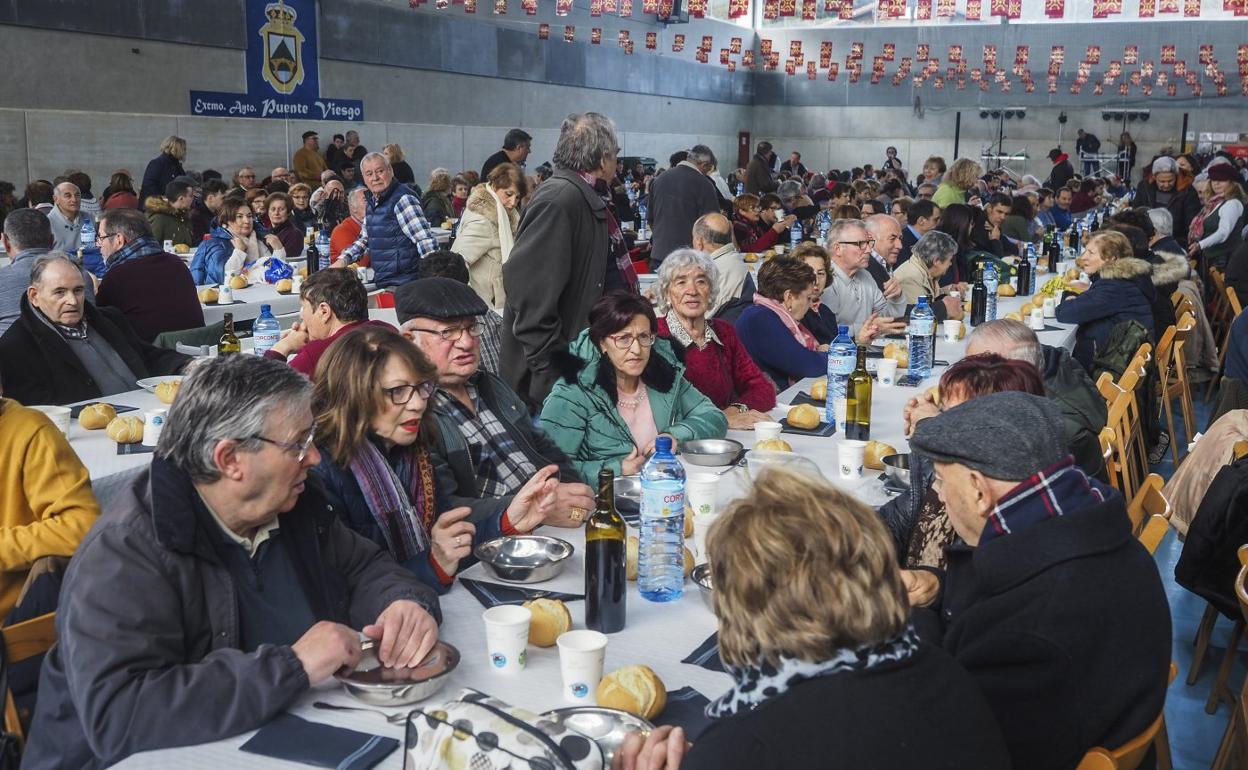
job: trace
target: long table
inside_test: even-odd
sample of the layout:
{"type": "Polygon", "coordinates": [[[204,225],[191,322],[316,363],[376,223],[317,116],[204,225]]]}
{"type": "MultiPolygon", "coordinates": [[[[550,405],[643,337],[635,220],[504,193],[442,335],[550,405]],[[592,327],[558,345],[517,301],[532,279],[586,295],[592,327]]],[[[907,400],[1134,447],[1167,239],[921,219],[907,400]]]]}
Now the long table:
{"type": "MultiPolygon", "coordinates": [[[[731,682],[727,675],[680,662],[716,630],[716,619],[703,603],[696,586],[690,581],[681,600],[668,604],[654,604],[641,598],[634,584],[629,587],[627,628],[609,637],[605,672],[625,665],[643,663],[655,670],[669,691],[691,686],[712,700],[726,690],[731,682]]],[[[484,608],[458,581],[440,601],[444,618],[440,634],[462,652],[462,662],[441,691],[427,705],[453,697],[461,688],[469,687],[490,693],[510,703],[539,712],[563,706],[557,650],[529,647],[529,667],[514,678],[495,673],[487,662],[481,614],[484,608]]],[[[197,746],[140,753],[116,765],[125,768],[271,768],[291,766],[237,750],[253,733],[197,746]]],[[[403,740],[404,729],[374,714],[322,711],[312,707],[314,700],[352,706],[362,706],[331,681],[306,692],[289,711],[312,721],[331,724],[403,740]]],[[[835,469],[838,436],[824,438],[785,434],[794,451],[812,460],[829,480],[871,505],[881,505],[889,496],[873,472],[852,483],[840,480],[835,469]]],[[[873,393],[872,437],[892,444],[903,451],[907,444],[902,431],[901,411],[907,399],[934,384],[945,367],[939,367],[918,388],[876,387],[873,393]]],[[[545,587],[557,590],[576,581],[584,542],[583,531],[549,527],[544,532],[567,540],[576,546],[575,562],[545,587]]],[[[738,468],[722,475],[716,498],[721,507],[742,494],[749,484],[747,471],[738,468]]],[[[1058,330],[1039,333],[1042,343],[1071,348],[1075,327],[1048,321],[1058,330]]],[[[809,392],[810,378],[780,393],[773,417],[780,418],[798,392],[809,392]]],[[[937,358],[951,363],[963,357],[967,342],[945,343],[942,338],[937,348],[937,358]]],[[[403,767],[402,751],[396,751],[377,767],[387,770],[399,770],[403,767]]],[[[583,628],[584,601],[569,602],[575,628],[583,628]]],[[[1026,298],[1002,298],[1000,313],[1020,308],[1026,298]]],[[[752,446],[753,432],[729,431],[729,436],[752,446]]],[[[484,578],[479,564],[464,573],[467,577],[484,578]]],[[[685,464],[690,473],[719,470],[685,464]]]]}

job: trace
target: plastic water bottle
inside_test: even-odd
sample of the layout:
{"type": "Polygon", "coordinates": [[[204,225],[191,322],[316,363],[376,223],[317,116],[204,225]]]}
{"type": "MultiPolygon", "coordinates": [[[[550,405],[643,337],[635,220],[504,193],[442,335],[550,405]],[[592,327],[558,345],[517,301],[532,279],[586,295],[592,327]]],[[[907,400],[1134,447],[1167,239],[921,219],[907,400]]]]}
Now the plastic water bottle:
{"type": "Polygon", "coordinates": [[[640,218],[639,229],[639,237],[643,239],[648,239],[648,208],[645,202],[643,201],[638,203],[639,220],[640,218]]]}
{"type": "Polygon", "coordinates": [[[935,319],[934,313],[928,304],[928,296],[920,295],[916,306],[911,312],[907,333],[909,361],[908,373],[915,378],[921,379],[929,377],[931,373],[930,344],[934,333],[935,319]]]}
{"type": "Polygon", "coordinates": [[[325,228],[323,228],[317,232],[315,243],[319,258],[318,261],[318,269],[325,269],[329,267],[330,261],[329,257],[331,240],[329,234],[325,228]]]}
{"type": "Polygon", "coordinates": [[[790,231],[790,248],[794,248],[802,241],[803,231],[800,221],[795,220],[790,231]]]}
{"type": "Polygon", "coordinates": [[[82,224],[80,228],[80,245],[84,250],[94,248],[96,241],[96,235],[95,224],[90,217],[84,214],[82,217],[82,224]]]}
{"type": "Polygon", "coordinates": [[[684,510],[686,474],[682,465],[672,452],[671,437],[661,436],[656,439],[654,453],[641,470],[641,522],[638,561],[638,583],[641,596],[649,601],[666,602],[678,600],[683,595],[684,572],[684,510]]]}
{"type": "Polygon", "coordinates": [[[253,324],[253,347],[255,355],[262,356],[276,345],[280,338],[280,325],[276,318],[272,315],[270,305],[263,303],[260,307],[260,314],[253,324]]]}
{"type": "Polygon", "coordinates": [[[984,284],[986,292],[986,321],[997,320],[997,292],[999,284],[998,274],[992,262],[986,262],[984,272],[984,284]]]}
{"type": "Polygon", "coordinates": [[[820,214],[819,221],[819,243],[821,244],[826,243],[827,236],[830,230],[831,222],[830,212],[825,211],[820,214]]]}
{"type": "Polygon", "coordinates": [[[839,325],[837,336],[829,347],[827,370],[828,385],[824,419],[836,426],[839,431],[844,429],[847,407],[847,384],[849,376],[855,368],[856,356],[856,347],[847,325],[839,325]]]}

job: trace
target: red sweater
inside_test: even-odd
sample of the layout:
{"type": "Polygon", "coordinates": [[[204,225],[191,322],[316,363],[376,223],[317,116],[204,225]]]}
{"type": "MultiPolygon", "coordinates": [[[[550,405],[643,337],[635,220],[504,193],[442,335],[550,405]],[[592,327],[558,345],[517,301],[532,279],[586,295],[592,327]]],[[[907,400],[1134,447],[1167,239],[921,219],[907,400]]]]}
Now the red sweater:
{"type": "Polygon", "coordinates": [[[744,253],[756,253],[765,251],[775,244],[779,235],[773,228],[760,220],[753,224],[738,215],[733,221],[734,236],[739,250],[744,253]]]}
{"type": "MultiPolygon", "coordinates": [[[[685,378],[721,410],[734,403],[741,403],[754,410],[767,412],[776,406],[776,391],[772,382],[759,368],[740,341],[732,325],[722,319],[710,319],[709,324],[723,345],[710,344],[700,350],[694,345],[684,350],[685,378]]],[[[659,337],[672,340],[666,317],[658,319],[659,337]]]]}
{"type": "MultiPolygon", "coordinates": [[[[310,341],[287,362],[292,367],[312,380],[319,359],[338,338],[355,328],[365,324],[378,325],[393,329],[390,325],[382,321],[375,321],[369,320],[352,322],[345,325],[334,334],[327,338],[310,341]]],[[[285,362],[286,358],[274,350],[267,350],[264,355],[268,358],[285,362]]]]}

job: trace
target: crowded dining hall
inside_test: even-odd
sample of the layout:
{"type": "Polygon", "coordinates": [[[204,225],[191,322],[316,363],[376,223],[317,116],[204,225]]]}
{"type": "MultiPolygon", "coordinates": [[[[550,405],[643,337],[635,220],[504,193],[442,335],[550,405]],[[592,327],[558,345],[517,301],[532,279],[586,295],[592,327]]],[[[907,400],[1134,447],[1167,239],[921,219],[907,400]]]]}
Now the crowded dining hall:
{"type": "Polygon", "coordinates": [[[18,61],[56,61],[58,89],[11,78],[0,114],[0,682],[0,768],[256,768],[638,770],[800,768],[1044,770],[1248,769],[1248,185],[1248,55],[1234,3],[1067,4],[1050,0],[825,2],[666,0],[521,1],[213,0],[168,7],[70,1],[63,12],[0,8],[0,44],[18,61]]]}

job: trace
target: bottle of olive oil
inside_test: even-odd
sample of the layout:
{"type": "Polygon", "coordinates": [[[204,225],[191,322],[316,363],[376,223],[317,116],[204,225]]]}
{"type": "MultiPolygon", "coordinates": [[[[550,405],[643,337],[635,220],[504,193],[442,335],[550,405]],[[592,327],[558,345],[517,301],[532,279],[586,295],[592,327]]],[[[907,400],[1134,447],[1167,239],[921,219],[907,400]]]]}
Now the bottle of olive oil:
{"type": "Polygon", "coordinates": [[[218,346],[218,355],[223,356],[241,353],[241,344],[239,338],[235,335],[233,317],[232,313],[225,313],[223,321],[224,325],[224,332],[219,341],[218,346]]]}
{"type": "Polygon", "coordinates": [[[848,392],[849,398],[846,422],[846,439],[867,441],[870,437],[872,386],[872,378],[866,367],[866,347],[859,345],[857,349],[857,359],[856,366],[848,381],[848,392]]]}

